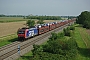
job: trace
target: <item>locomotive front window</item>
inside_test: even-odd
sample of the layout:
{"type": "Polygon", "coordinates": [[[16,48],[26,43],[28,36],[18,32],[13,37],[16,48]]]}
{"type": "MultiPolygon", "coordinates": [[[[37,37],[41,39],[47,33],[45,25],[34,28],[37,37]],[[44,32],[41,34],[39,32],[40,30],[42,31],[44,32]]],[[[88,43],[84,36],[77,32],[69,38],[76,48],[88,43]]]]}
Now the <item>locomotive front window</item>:
{"type": "Polygon", "coordinates": [[[26,32],[24,31],[19,31],[18,34],[24,34],[26,32]]]}

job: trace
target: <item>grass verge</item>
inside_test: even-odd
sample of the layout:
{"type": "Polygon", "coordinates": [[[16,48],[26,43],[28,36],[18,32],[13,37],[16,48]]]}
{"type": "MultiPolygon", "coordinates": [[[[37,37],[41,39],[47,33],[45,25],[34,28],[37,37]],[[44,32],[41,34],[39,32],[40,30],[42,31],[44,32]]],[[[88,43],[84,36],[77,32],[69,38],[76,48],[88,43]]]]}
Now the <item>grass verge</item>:
{"type": "Polygon", "coordinates": [[[81,28],[80,26],[79,31],[82,37],[84,42],[85,42],[87,48],[90,48],[90,37],[87,33],[85,28],[81,28]]]}
{"type": "MultiPolygon", "coordinates": [[[[85,31],[84,28],[81,28],[81,27],[76,27],[76,30],[75,30],[75,38],[78,45],[78,51],[79,51],[78,55],[77,55],[77,60],[90,60],[90,56],[88,55],[89,52],[88,52],[88,49],[84,40],[86,40],[87,38],[84,38],[86,32],[85,31]],[[83,39],[85,39],[83,40],[83,39]],[[82,29],[82,30],[81,30],[82,29]],[[84,31],[83,30],[84,30],[84,31]],[[81,34],[82,33],[82,34],[81,34]],[[83,36],[82,35],[83,35],[83,36]]],[[[87,35],[87,34],[86,34],[87,35]]]]}
{"type": "Polygon", "coordinates": [[[17,39],[17,34],[12,34],[7,36],[1,37],[0,38],[0,47],[11,43],[19,39],[17,39]]]}
{"type": "Polygon", "coordinates": [[[30,60],[30,57],[34,56],[33,55],[31,51],[29,51],[29,52],[17,59],[18,60],[30,60]]]}

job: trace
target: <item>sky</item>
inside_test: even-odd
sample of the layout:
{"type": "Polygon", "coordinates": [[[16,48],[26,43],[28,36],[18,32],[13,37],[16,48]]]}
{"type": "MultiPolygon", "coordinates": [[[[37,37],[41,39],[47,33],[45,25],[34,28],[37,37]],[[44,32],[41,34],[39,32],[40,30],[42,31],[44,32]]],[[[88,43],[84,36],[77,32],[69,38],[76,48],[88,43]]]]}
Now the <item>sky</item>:
{"type": "Polygon", "coordinates": [[[29,14],[36,15],[47,15],[62,16],[77,16],[83,11],[90,11],[90,0],[0,0],[0,14],[11,15],[31,15],[29,14]]]}

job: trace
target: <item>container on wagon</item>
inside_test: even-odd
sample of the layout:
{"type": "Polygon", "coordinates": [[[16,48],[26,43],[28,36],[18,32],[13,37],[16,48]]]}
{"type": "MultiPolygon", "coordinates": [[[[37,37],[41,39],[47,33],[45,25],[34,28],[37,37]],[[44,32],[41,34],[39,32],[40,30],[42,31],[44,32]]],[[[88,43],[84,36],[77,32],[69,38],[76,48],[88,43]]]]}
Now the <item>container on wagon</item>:
{"type": "Polygon", "coordinates": [[[31,28],[27,30],[26,33],[26,38],[32,37],[33,36],[38,35],[38,29],[36,28],[31,28]]]}

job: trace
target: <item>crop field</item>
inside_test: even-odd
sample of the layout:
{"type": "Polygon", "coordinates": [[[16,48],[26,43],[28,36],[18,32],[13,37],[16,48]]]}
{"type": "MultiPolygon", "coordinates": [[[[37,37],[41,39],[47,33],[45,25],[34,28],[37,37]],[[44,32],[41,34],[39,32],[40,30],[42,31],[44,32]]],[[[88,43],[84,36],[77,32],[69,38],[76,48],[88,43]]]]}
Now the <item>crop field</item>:
{"type": "MultiPolygon", "coordinates": [[[[26,21],[30,19],[23,19],[23,17],[0,17],[0,23],[3,23],[14,22],[26,21]]],[[[44,20],[44,22],[53,22],[57,20],[55,20],[44,20]]],[[[39,21],[36,19],[32,19],[36,21],[35,22],[39,21]]]]}
{"type": "MultiPolygon", "coordinates": [[[[26,25],[25,25],[27,20],[30,20],[28,19],[24,19],[21,17],[15,17],[17,18],[13,17],[0,17],[0,37],[5,36],[12,34],[18,33],[17,32],[17,31],[19,28],[26,27],[26,25]]],[[[44,20],[44,22],[48,23],[49,22],[54,22],[56,20],[44,20]]],[[[36,23],[38,20],[35,20],[36,23]]]]}
{"type": "Polygon", "coordinates": [[[25,21],[21,21],[23,22],[16,22],[4,23],[0,23],[0,37],[12,34],[15,34],[17,32],[18,28],[24,27],[26,25],[23,25],[27,22],[25,21]]]}
{"type": "Polygon", "coordinates": [[[23,17],[0,17],[0,20],[18,20],[23,19],[24,21],[23,17]]]}
{"type": "MultiPolygon", "coordinates": [[[[77,44],[79,48],[78,47],[79,54],[78,52],[77,60],[90,60],[90,34],[89,36],[90,33],[87,33],[87,30],[87,29],[80,27],[76,27],[75,33],[75,37],[77,44]]],[[[90,30],[88,30],[88,32],[90,32],[90,30]]]]}
{"type": "Polygon", "coordinates": [[[28,19],[23,19],[23,17],[0,17],[0,23],[2,23],[13,22],[26,21],[28,19]]]}
{"type": "Polygon", "coordinates": [[[87,35],[88,33],[90,36],[90,29],[87,29],[86,33],[87,31],[87,35]]]}

